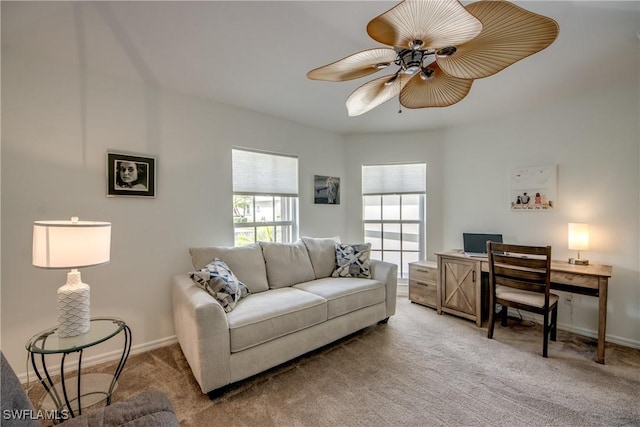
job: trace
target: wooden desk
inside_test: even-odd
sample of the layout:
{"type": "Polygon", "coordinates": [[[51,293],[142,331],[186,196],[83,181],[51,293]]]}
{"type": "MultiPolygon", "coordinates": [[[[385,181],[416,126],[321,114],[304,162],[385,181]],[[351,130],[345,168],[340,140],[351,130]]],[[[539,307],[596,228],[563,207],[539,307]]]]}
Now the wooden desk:
{"type": "MultiPolygon", "coordinates": [[[[551,288],[557,290],[595,297],[599,298],[598,333],[596,362],[603,364],[605,359],[605,347],[607,304],[608,280],[612,275],[612,266],[595,264],[587,265],[572,265],[565,261],[551,260],[551,288]]],[[[489,264],[487,258],[466,256],[460,249],[437,253],[438,267],[441,268],[441,261],[446,259],[457,258],[473,262],[476,269],[484,273],[489,273],[489,264]]],[[[444,296],[443,287],[443,272],[440,272],[438,286],[438,313],[440,314],[442,310],[441,304],[444,296]]],[[[482,299],[479,294],[486,292],[480,283],[475,283],[478,299],[482,299]]],[[[475,319],[479,323],[483,314],[477,311],[475,319]]]]}

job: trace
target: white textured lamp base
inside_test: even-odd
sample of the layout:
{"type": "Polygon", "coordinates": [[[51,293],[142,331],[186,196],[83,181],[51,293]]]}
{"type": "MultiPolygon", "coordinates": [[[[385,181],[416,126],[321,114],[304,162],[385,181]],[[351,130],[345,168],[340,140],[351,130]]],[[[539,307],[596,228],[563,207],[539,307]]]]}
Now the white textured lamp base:
{"type": "Polygon", "coordinates": [[[90,327],[90,286],[82,282],[80,272],[76,270],[73,270],[67,274],[67,283],[59,288],[57,292],[57,301],[58,335],[61,337],[71,337],[80,335],[88,332],[90,327]]]}

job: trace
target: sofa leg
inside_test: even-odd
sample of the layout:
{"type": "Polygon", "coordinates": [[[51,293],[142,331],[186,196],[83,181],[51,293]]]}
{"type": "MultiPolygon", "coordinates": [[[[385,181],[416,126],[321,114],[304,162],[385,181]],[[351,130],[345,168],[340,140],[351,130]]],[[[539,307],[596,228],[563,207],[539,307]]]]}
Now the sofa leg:
{"type": "Polygon", "coordinates": [[[388,323],[389,319],[389,317],[386,318],[378,322],[378,324],[384,324],[388,323]]]}

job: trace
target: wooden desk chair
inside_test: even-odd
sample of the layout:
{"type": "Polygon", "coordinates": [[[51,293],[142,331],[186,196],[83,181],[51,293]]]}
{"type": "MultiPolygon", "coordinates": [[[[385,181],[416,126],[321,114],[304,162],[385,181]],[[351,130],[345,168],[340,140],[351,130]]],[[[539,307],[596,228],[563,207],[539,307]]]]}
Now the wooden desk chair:
{"type": "Polygon", "coordinates": [[[543,315],[544,319],[543,357],[547,357],[549,335],[552,341],[556,341],[557,310],[558,296],[550,293],[550,278],[551,246],[542,247],[538,246],[527,246],[487,242],[487,250],[489,262],[490,308],[488,331],[488,339],[493,338],[495,308],[497,303],[501,305],[502,326],[507,326],[507,306],[543,315]],[[551,318],[549,323],[549,315],[551,311],[551,318]]]}

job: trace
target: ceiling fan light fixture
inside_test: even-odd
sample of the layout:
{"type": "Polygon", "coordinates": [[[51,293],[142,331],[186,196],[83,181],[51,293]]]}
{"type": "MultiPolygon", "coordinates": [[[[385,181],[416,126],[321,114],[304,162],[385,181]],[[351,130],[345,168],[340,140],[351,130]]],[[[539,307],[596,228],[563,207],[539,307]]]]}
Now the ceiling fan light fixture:
{"type": "Polygon", "coordinates": [[[424,44],[425,43],[421,40],[414,40],[409,43],[409,48],[412,50],[420,50],[424,44]]]}
{"type": "Polygon", "coordinates": [[[425,81],[430,79],[433,77],[434,71],[433,69],[429,68],[422,68],[421,72],[420,73],[420,78],[425,81]]]}
{"type": "Polygon", "coordinates": [[[404,73],[409,75],[413,75],[417,73],[421,68],[419,64],[414,64],[416,65],[411,65],[404,69],[404,73]]]}
{"type": "Polygon", "coordinates": [[[456,53],[457,49],[455,46],[450,46],[437,50],[436,52],[436,56],[440,58],[445,58],[451,56],[456,53]]]}
{"type": "Polygon", "coordinates": [[[398,74],[395,74],[385,82],[384,81],[384,86],[388,86],[393,85],[396,80],[397,80],[398,76],[398,74]]]}

